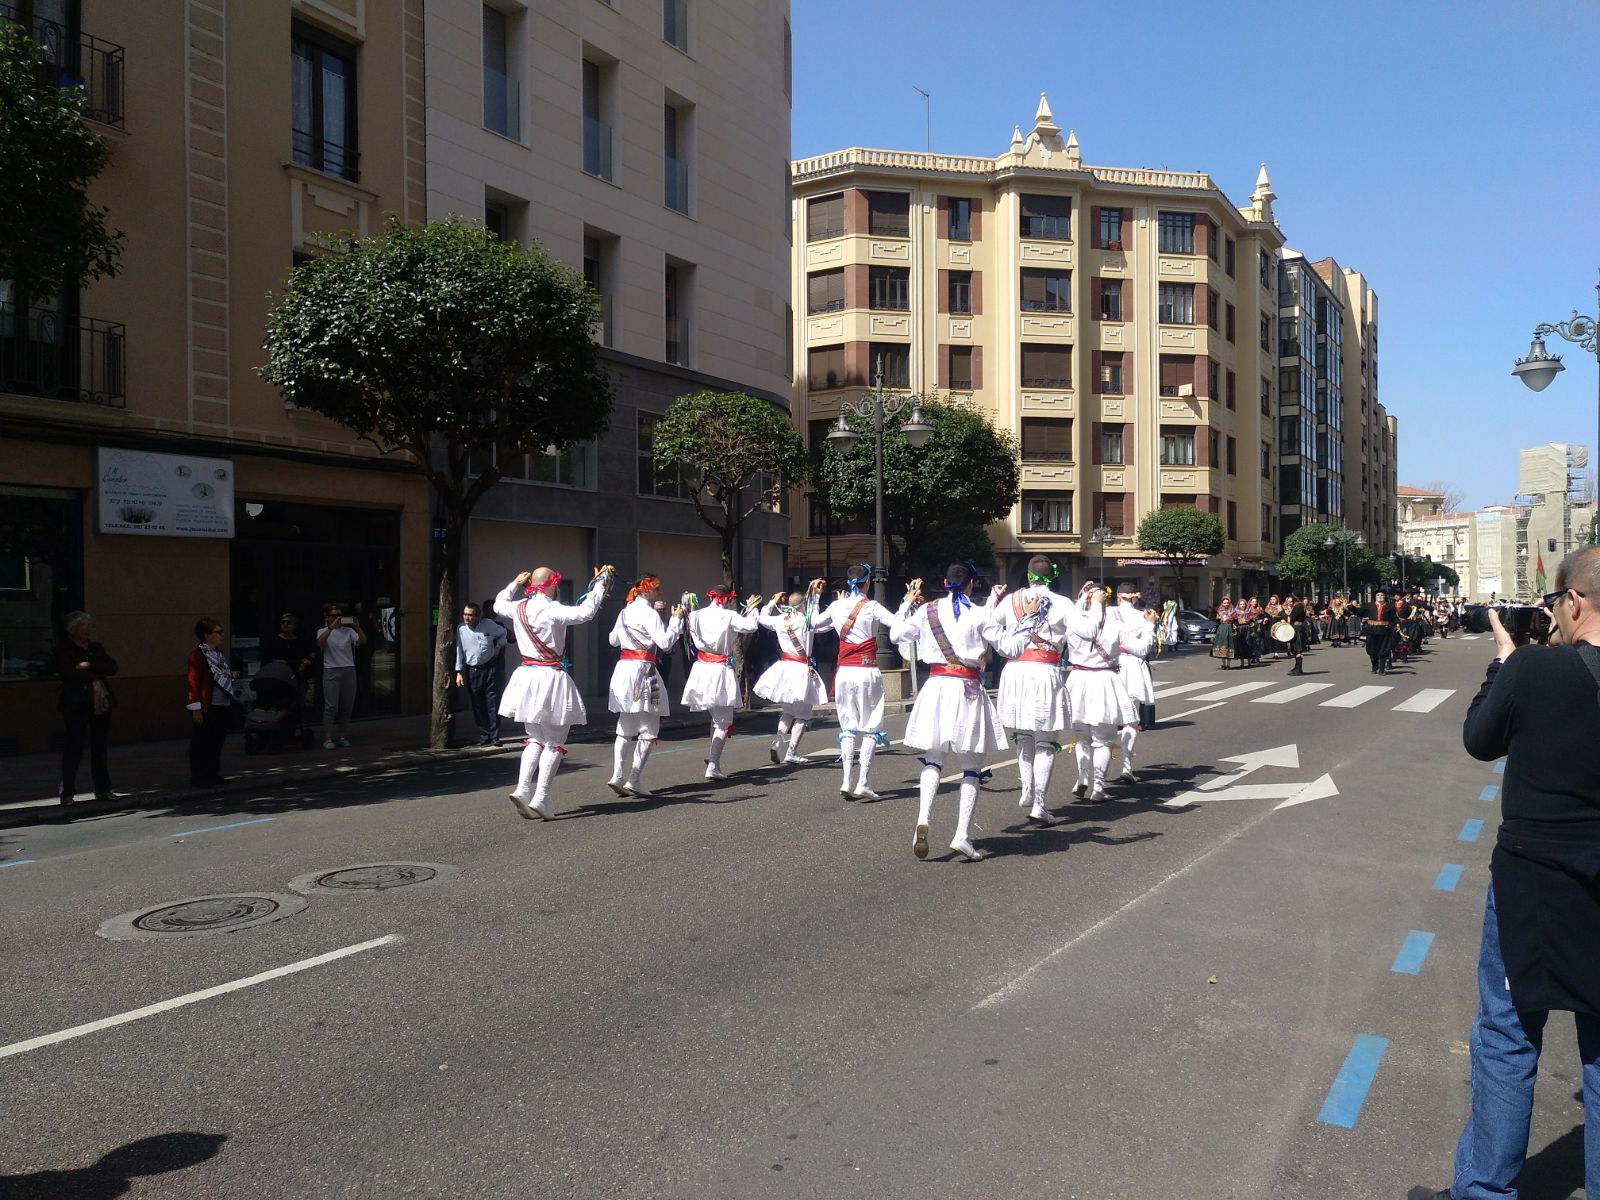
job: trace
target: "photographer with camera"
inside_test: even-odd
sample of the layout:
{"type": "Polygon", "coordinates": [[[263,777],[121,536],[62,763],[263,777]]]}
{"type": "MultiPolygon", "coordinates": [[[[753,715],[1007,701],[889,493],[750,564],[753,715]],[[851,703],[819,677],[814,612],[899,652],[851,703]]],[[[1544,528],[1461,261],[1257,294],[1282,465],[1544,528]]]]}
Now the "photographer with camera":
{"type": "Polygon", "coordinates": [[[337,747],[348,747],[347,732],[356,694],[357,680],[354,652],[356,647],[365,645],[366,635],[354,617],[346,615],[342,606],[331,603],[324,608],[325,624],[316,637],[322,656],[323,719],[324,731],[323,750],[332,750],[337,747]]]}
{"type": "Polygon", "coordinates": [[[1413,1188],[1410,1200],[1469,1200],[1516,1195],[1512,1185],[1526,1158],[1535,1079],[1545,1024],[1551,1011],[1574,1012],[1582,1066],[1587,1193],[1600,1196],[1600,906],[1600,697],[1600,546],[1588,546],[1564,558],[1542,605],[1554,620],[1553,645],[1520,644],[1491,609],[1488,618],[1495,640],[1495,658],[1463,724],[1463,744],[1470,755],[1486,762],[1506,757],[1501,822],[1492,859],[1478,968],[1479,1010],[1471,1035],[1471,1111],[1456,1153],[1453,1185],[1442,1193],[1413,1188]]]}

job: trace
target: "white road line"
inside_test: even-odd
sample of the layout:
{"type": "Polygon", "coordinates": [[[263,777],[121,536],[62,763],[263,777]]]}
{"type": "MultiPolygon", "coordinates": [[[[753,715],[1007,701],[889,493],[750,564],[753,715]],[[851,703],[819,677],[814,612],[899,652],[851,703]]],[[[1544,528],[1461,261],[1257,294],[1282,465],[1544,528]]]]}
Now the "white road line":
{"type": "MultiPolygon", "coordinates": [[[[995,770],[1016,764],[1018,760],[1013,758],[993,763],[985,764],[979,769],[987,771],[995,770]]],[[[941,778],[939,782],[943,784],[958,781],[963,777],[964,772],[959,772],[941,778]]]]}
{"type": "Polygon", "coordinates": [[[1322,707],[1353,708],[1358,707],[1379,696],[1393,690],[1392,686],[1370,685],[1357,688],[1320,703],[1322,707]]]}
{"type": "Polygon", "coordinates": [[[1277,680],[1267,680],[1238,684],[1191,697],[1191,699],[1204,701],[1229,699],[1276,686],[1277,680]]]}
{"type": "Polygon", "coordinates": [[[1183,684],[1165,688],[1158,686],[1154,692],[1158,700],[1186,693],[1218,686],[1216,680],[1203,682],[1183,684]]]}
{"type": "Polygon", "coordinates": [[[1253,703],[1284,704],[1297,700],[1324,690],[1330,689],[1334,685],[1325,683],[1307,683],[1285,689],[1267,696],[1257,697],[1252,700],[1253,703]]]}
{"type": "Polygon", "coordinates": [[[1163,717],[1158,717],[1158,725],[1179,719],[1222,706],[1227,702],[1218,701],[1197,708],[1163,717]]]}
{"type": "Polygon", "coordinates": [[[1400,712],[1427,713],[1432,711],[1455,693],[1456,689],[1424,689],[1409,699],[1395,706],[1393,711],[1400,712]]]}
{"type": "Polygon", "coordinates": [[[1472,634],[1460,635],[1462,641],[1467,641],[1478,640],[1482,635],[1476,634],[1472,634]]]}
{"type": "Polygon", "coordinates": [[[0,1047],[0,1058],[9,1057],[125,1024],[302,971],[378,947],[401,942],[400,934],[382,937],[329,952],[244,978],[183,995],[109,1017],[0,1047]]]}

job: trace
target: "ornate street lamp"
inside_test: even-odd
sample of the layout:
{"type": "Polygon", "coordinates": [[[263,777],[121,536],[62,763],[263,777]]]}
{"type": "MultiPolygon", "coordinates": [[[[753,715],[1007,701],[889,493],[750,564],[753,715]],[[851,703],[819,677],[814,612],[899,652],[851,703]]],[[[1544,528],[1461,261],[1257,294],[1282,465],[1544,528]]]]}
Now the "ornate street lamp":
{"type": "Polygon", "coordinates": [[[1352,539],[1348,531],[1344,531],[1344,536],[1336,541],[1331,533],[1325,540],[1322,546],[1326,549],[1332,549],[1336,544],[1340,546],[1342,551],[1342,576],[1345,599],[1349,600],[1348,573],[1348,548],[1353,543],[1360,548],[1366,545],[1364,536],[1358,531],[1352,539]]]}
{"type": "MultiPolygon", "coordinates": [[[[1544,335],[1553,333],[1596,355],[1600,368],[1600,322],[1597,317],[1581,315],[1574,310],[1569,320],[1555,324],[1541,323],[1535,327],[1528,355],[1524,358],[1516,360],[1512,373],[1534,392],[1540,392],[1564,369],[1560,357],[1548,355],[1544,343],[1544,335]]],[[[1600,435],[1598,435],[1590,454],[1600,456],[1600,435]]],[[[1600,461],[1590,459],[1592,470],[1600,472],[1600,461]]],[[[1596,284],[1597,300],[1600,300],[1600,284],[1596,284]]],[[[1597,374],[1597,389],[1600,389],[1600,374],[1597,374]]],[[[1596,527],[1596,536],[1600,538],[1600,527],[1596,527]]]]}

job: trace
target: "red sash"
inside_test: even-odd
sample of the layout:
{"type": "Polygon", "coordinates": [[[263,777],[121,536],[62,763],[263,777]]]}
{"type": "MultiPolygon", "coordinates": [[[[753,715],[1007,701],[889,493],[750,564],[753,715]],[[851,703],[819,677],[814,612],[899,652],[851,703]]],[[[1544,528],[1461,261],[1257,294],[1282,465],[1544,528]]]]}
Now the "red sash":
{"type": "Polygon", "coordinates": [[[841,642],[837,664],[837,668],[856,667],[877,667],[876,652],[877,647],[875,639],[868,639],[860,642],[841,642]]]}
{"type": "Polygon", "coordinates": [[[532,659],[524,656],[521,660],[522,665],[527,666],[531,666],[554,667],[558,668],[562,666],[561,660],[554,660],[532,659]]]}
{"type": "Polygon", "coordinates": [[[653,651],[645,650],[623,649],[620,654],[620,658],[625,661],[645,661],[652,662],[656,661],[656,655],[653,651]]]}
{"type": "Polygon", "coordinates": [[[1057,652],[1031,646],[1023,650],[1016,661],[1043,663],[1051,665],[1059,665],[1062,656],[1057,652]]]}
{"type": "Polygon", "coordinates": [[[729,661],[729,655],[719,655],[704,651],[697,651],[697,661],[716,664],[723,664],[729,661]]]}
{"type": "Polygon", "coordinates": [[[541,659],[533,659],[523,658],[523,665],[544,666],[554,666],[558,667],[562,665],[561,655],[546,643],[535,633],[525,615],[528,602],[525,598],[517,607],[517,619],[522,630],[537,652],[545,657],[541,659]]]}
{"type": "Polygon", "coordinates": [[[807,656],[784,653],[781,656],[781,660],[785,662],[795,662],[809,665],[810,660],[807,656]]]}
{"type": "Polygon", "coordinates": [[[1071,670],[1078,671],[1096,671],[1100,672],[1113,671],[1118,668],[1110,666],[1094,666],[1075,664],[1071,664],[1071,670]]]}
{"type": "Polygon", "coordinates": [[[964,665],[954,665],[946,663],[933,663],[929,665],[930,676],[942,676],[953,677],[968,680],[977,680],[979,676],[977,671],[964,665]]]}

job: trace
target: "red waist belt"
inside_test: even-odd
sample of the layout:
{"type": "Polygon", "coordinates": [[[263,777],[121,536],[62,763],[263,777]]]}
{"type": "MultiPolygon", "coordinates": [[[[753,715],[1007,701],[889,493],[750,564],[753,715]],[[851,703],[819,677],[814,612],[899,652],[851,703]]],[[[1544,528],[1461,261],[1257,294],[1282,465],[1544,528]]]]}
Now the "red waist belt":
{"type": "Polygon", "coordinates": [[[1077,671],[1098,671],[1103,672],[1116,670],[1117,668],[1110,666],[1090,666],[1086,665],[1072,664],[1071,669],[1077,671]]]}
{"type": "Polygon", "coordinates": [[[810,660],[807,656],[784,653],[780,656],[782,661],[800,663],[809,665],[810,660]]]}
{"type": "Polygon", "coordinates": [[[841,643],[837,664],[837,668],[854,667],[876,667],[876,642],[873,638],[864,641],[852,643],[848,642],[841,643]]]}
{"type": "Polygon", "coordinates": [[[930,675],[954,677],[966,680],[975,680],[979,678],[978,671],[962,665],[955,665],[940,663],[930,664],[930,675]]]}
{"type": "Polygon", "coordinates": [[[522,665],[527,666],[560,667],[562,664],[560,660],[554,660],[534,659],[523,657],[521,660],[522,665]]]}
{"type": "Polygon", "coordinates": [[[1059,652],[1044,650],[1033,648],[1028,648],[1023,651],[1016,661],[1042,663],[1058,666],[1062,658],[1059,652]]]}
{"type": "Polygon", "coordinates": [[[653,662],[657,659],[654,651],[623,649],[620,658],[625,661],[646,661],[653,662]]]}
{"type": "Polygon", "coordinates": [[[697,651],[697,660],[701,662],[719,664],[727,663],[729,659],[729,655],[719,655],[703,651],[697,651]]]}

